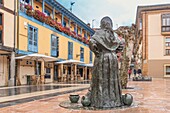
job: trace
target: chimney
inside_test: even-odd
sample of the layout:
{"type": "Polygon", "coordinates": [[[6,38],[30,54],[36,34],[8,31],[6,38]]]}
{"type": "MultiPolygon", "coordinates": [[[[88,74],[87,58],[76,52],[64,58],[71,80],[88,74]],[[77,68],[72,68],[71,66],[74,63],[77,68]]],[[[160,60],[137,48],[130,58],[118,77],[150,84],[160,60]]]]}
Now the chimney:
{"type": "Polygon", "coordinates": [[[90,28],[90,23],[88,23],[87,24],[90,28]]]}

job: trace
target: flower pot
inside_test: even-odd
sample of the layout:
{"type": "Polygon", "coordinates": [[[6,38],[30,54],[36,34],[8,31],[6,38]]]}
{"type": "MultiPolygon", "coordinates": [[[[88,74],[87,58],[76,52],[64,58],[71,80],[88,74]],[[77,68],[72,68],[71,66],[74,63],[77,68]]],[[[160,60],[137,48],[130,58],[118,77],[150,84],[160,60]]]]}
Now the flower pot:
{"type": "Polygon", "coordinates": [[[72,104],[73,103],[77,103],[80,97],[81,96],[74,94],[76,95],[70,95],[69,98],[72,104]]]}
{"type": "Polygon", "coordinates": [[[122,99],[124,104],[128,106],[130,106],[132,104],[133,100],[133,96],[131,94],[128,93],[124,95],[123,94],[122,99]]]}
{"type": "Polygon", "coordinates": [[[81,100],[82,105],[85,107],[89,107],[91,103],[90,99],[86,96],[83,96],[81,100]]]}
{"type": "Polygon", "coordinates": [[[33,11],[31,10],[27,10],[26,13],[28,16],[33,16],[33,11]]]}

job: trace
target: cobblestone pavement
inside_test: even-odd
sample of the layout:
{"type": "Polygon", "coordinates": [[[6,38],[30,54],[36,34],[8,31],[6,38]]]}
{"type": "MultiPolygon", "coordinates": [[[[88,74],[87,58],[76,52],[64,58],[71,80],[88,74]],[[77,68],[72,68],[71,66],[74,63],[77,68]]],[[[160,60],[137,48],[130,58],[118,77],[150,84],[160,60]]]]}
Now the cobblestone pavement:
{"type": "MultiPolygon", "coordinates": [[[[127,89],[123,90],[123,93],[130,93],[133,95],[134,99],[134,103],[138,104],[136,105],[138,106],[123,109],[105,110],[80,110],[66,109],[59,106],[60,103],[64,101],[69,100],[68,96],[69,98],[70,93],[52,97],[42,99],[29,102],[21,104],[19,104],[7,107],[0,108],[0,113],[170,113],[170,79],[158,79],[154,78],[152,82],[136,82],[130,81],[128,85],[129,89],[127,89]]],[[[82,90],[84,91],[73,92],[80,95],[81,96],[85,95],[87,92],[87,90],[82,90]]]]}

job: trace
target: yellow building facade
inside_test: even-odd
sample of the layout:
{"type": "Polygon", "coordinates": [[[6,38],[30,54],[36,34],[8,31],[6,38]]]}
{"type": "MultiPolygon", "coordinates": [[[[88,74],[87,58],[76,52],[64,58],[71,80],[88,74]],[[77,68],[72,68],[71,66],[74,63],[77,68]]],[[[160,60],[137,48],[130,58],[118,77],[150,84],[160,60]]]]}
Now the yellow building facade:
{"type": "MultiPolygon", "coordinates": [[[[53,82],[56,81],[77,80],[78,78],[83,80],[91,78],[91,67],[85,64],[89,64],[93,62],[94,55],[90,50],[88,44],[90,37],[94,32],[92,29],[64,7],[54,0],[19,0],[18,3],[18,28],[17,49],[17,55],[15,56],[20,56],[29,54],[34,53],[42,54],[55,57],[59,59],[58,62],[71,59],[78,60],[85,63],[81,65],[73,64],[57,64],[54,62],[47,63],[39,62],[39,69],[40,75],[44,75],[45,83],[53,82]]],[[[17,72],[18,81],[22,84],[28,84],[28,75],[36,75],[35,66],[35,62],[30,60],[17,60],[17,72]]]]}

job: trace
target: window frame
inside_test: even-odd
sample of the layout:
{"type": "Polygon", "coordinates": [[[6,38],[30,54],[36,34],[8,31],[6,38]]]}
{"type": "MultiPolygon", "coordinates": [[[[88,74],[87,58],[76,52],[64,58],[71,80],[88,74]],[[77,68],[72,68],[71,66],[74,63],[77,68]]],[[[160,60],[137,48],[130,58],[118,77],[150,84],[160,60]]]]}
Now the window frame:
{"type": "Polygon", "coordinates": [[[161,32],[170,32],[170,13],[166,13],[168,14],[162,14],[161,17],[161,32]],[[167,19],[169,19],[169,25],[167,25],[168,23],[167,24],[167,19]],[[163,20],[165,19],[165,25],[162,24],[164,24],[163,20]],[[164,27],[165,30],[163,30],[164,27]],[[168,31],[167,29],[168,27],[168,31]]]}
{"type": "Polygon", "coordinates": [[[93,54],[91,50],[90,52],[90,56],[89,54],[90,59],[89,60],[91,64],[93,61],[93,54]]]}
{"type": "Polygon", "coordinates": [[[73,59],[73,42],[68,41],[68,59],[73,59]],[[72,48],[72,49],[71,50],[71,48],[72,48]]]}
{"type": "Polygon", "coordinates": [[[36,53],[38,53],[38,32],[38,28],[33,26],[29,24],[28,25],[28,51],[36,53]],[[31,26],[33,28],[33,32],[32,37],[33,35],[32,42],[33,40],[32,44],[33,43],[32,47],[30,47],[29,41],[30,43],[29,33],[30,31],[29,30],[31,26]],[[37,42],[36,41],[37,45],[36,47],[34,44],[35,40],[34,36],[35,37],[34,29],[35,30],[37,30],[36,33],[37,31],[37,40],[36,38],[37,42]],[[31,49],[29,48],[33,48],[32,49],[31,49]],[[34,46],[35,47],[33,47],[33,46],[34,46]],[[36,49],[35,50],[35,48],[36,48],[36,49]]]}
{"type": "Polygon", "coordinates": [[[51,47],[51,56],[56,57],[60,56],[59,55],[59,37],[53,34],[51,36],[51,45],[50,43],[51,47]],[[52,39],[53,35],[56,39],[56,48],[54,44],[54,46],[52,46],[52,39]],[[53,48],[55,48],[56,52],[56,55],[53,54],[52,49],[53,48]]]}
{"type": "Polygon", "coordinates": [[[164,38],[164,56],[170,56],[170,37],[166,37],[164,38]],[[167,42],[169,46],[167,46],[167,42]],[[169,41],[168,41],[168,38],[169,38],[169,41]],[[169,51],[168,50],[169,50],[169,51]],[[167,51],[168,51],[168,52],[167,51]],[[168,54],[167,53],[168,53],[168,54]]]}
{"type": "Polygon", "coordinates": [[[84,49],[83,47],[80,47],[80,61],[84,62],[84,49]],[[82,50],[83,52],[81,52],[82,50]]]}
{"type": "Polygon", "coordinates": [[[166,73],[166,67],[169,66],[170,68],[170,64],[164,64],[164,77],[170,77],[170,73],[168,76],[166,73]]]}

